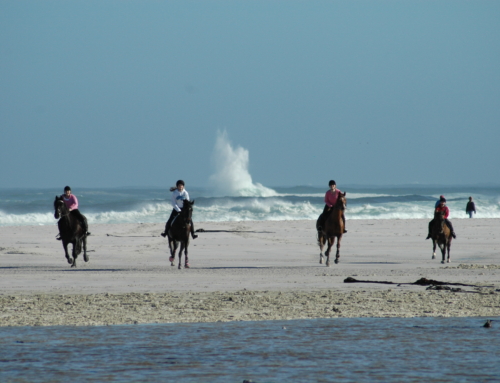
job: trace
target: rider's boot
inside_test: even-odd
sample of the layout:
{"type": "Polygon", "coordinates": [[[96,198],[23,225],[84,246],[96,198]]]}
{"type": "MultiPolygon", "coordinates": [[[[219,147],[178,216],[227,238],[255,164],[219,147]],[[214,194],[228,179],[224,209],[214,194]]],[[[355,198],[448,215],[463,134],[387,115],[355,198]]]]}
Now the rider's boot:
{"type": "Polygon", "coordinates": [[[427,240],[431,238],[431,234],[429,233],[427,237],[424,239],[427,240]]]}

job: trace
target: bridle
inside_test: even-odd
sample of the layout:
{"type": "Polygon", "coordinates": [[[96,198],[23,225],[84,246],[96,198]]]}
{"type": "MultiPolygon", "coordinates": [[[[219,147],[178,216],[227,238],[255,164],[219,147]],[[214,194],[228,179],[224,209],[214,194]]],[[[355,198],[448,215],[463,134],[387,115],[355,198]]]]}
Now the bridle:
{"type": "Polygon", "coordinates": [[[65,214],[63,214],[62,211],[62,207],[61,205],[65,202],[59,199],[60,200],[57,200],[57,204],[56,209],[57,214],[56,218],[57,218],[61,219],[66,217],[69,216],[70,212],[68,209],[68,212],[65,214]]]}

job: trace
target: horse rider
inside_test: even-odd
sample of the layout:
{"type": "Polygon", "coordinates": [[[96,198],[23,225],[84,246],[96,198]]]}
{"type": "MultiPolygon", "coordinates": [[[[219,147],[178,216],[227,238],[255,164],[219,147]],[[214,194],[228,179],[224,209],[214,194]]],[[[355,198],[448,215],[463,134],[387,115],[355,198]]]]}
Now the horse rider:
{"type": "MultiPolygon", "coordinates": [[[[83,228],[85,235],[88,236],[91,234],[88,230],[88,226],[87,219],[81,213],[78,208],[79,207],[78,200],[76,196],[72,194],[72,190],[69,186],[65,186],[64,193],[61,197],[63,197],[63,200],[71,215],[77,219],[80,223],[83,228]]],[[[58,240],[61,240],[59,233],[58,240]]]]}
{"type": "MultiPolygon", "coordinates": [[[[325,193],[324,202],[325,200],[325,205],[324,209],[322,213],[318,219],[318,229],[320,230],[324,228],[326,221],[337,201],[338,197],[341,192],[340,190],[336,188],[336,182],[333,180],[329,180],[329,190],[325,193]]],[[[344,225],[344,233],[347,233],[347,230],[345,228],[345,216],[343,211],[342,214],[342,218],[344,225]]]]}
{"type": "MultiPolygon", "coordinates": [[[[441,195],[439,200],[436,203],[435,208],[435,212],[444,212],[444,220],[450,231],[453,238],[457,238],[455,233],[452,225],[448,218],[450,212],[448,207],[446,205],[446,201],[445,196],[441,195]]],[[[432,228],[434,221],[434,219],[429,222],[428,231],[428,235],[426,239],[426,240],[431,238],[431,234],[432,228]]]]}
{"type": "MultiPolygon", "coordinates": [[[[178,180],[175,187],[171,187],[170,190],[172,193],[171,202],[173,209],[165,227],[165,231],[161,235],[162,237],[166,237],[173,221],[181,211],[183,205],[183,201],[185,200],[189,201],[189,194],[185,188],[185,184],[183,180],[178,180]]],[[[194,240],[198,237],[194,232],[194,225],[191,219],[191,235],[194,240]]]]}

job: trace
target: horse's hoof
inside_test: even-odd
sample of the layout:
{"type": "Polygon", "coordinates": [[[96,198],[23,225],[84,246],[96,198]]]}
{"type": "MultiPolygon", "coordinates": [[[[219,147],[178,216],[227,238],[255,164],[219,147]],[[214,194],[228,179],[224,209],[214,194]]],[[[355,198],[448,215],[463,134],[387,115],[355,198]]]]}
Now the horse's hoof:
{"type": "Polygon", "coordinates": [[[171,262],[171,266],[175,266],[175,263],[173,262],[171,262]]]}
{"type": "Polygon", "coordinates": [[[89,261],[89,258],[87,254],[84,254],[84,261],[87,262],[89,261]]]}
{"type": "Polygon", "coordinates": [[[444,264],[445,262],[446,261],[442,260],[441,263],[444,264]]]}
{"type": "Polygon", "coordinates": [[[71,264],[73,264],[73,259],[71,258],[67,258],[68,265],[69,264],[73,265],[71,264]]]}
{"type": "Polygon", "coordinates": [[[76,263],[75,263],[71,265],[71,268],[76,268],[76,263]]]}
{"type": "Polygon", "coordinates": [[[435,258],[434,254],[431,259],[435,259],[435,258]]]}
{"type": "Polygon", "coordinates": [[[339,258],[337,258],[334,260],[335,264],[338,264],[339,262],[339,258]]]}
{"type": "Polygon", "coordinates": [[[189,263],[187,263],[183,266],[186,268],[190,268],[190,267],[189,263]]]}
{"type": "Polygon", "coordinates": [[[447,263],[450,263],[451,262],[449,258],[447,261],[447,263]]]}
{"type": "Polygon", "coordinates": [[[181,264],[179,264],[178,268],[179,270],[182,269],[181,264]]]}

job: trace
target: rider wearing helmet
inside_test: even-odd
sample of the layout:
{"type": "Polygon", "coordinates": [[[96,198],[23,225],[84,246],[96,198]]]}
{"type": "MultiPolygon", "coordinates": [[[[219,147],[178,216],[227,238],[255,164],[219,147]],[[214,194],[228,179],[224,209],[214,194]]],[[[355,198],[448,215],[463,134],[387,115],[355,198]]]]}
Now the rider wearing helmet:
{"type": "MultiPolygon", "coordinates": [[[[324,202],[325,200],[325,205],[324,209],[317,222],[318,230],[321,230],[324,226],[328,217],[333,209],[337,201],[338,197],[341,192],[340,190],[336,188],[336,182],[333,180],[329,180],[329,190],[325,193],[324,202]]],[[[347,233],[347,230],[345,228],[345,216],[343,211],[342,214],[342,218],[344,225],[344,233],[347,233]]]]}
{"type": "MultiPolygon", "coordinates": [[[[448,218],[450,211],[448,207],[446,205],[446,201],[445,196],[441,195],[439,200],[436,202],[435,207],[435,212],[443,212],[444,214],[444,220],[450,231],[453,238],[457,238],[455,233],[452,225],[448,218]]],[[[434,221],[434,219],[429,222],[428,231],[428,235],[426,239],[426,240],[431,238],[431,234],[432,228],[434,221]]]]}
{"type": "MultiPolygon", "coordinates": [[[[176,216],[180,213],[183,206],[183,201],[185,200],[189,201],[189,194],[185,188],[185,184],[183,180],[178,180],[175,187],[171,187],[170,190],[172,193],[171,202],[173,209],[165,227],[165,231],[160,236],[166,237],[173,221],[176,216]]],[[[198,237],[194,232],[194,225],[191,219],[191,235],[194,240],[198,237]]]]}

